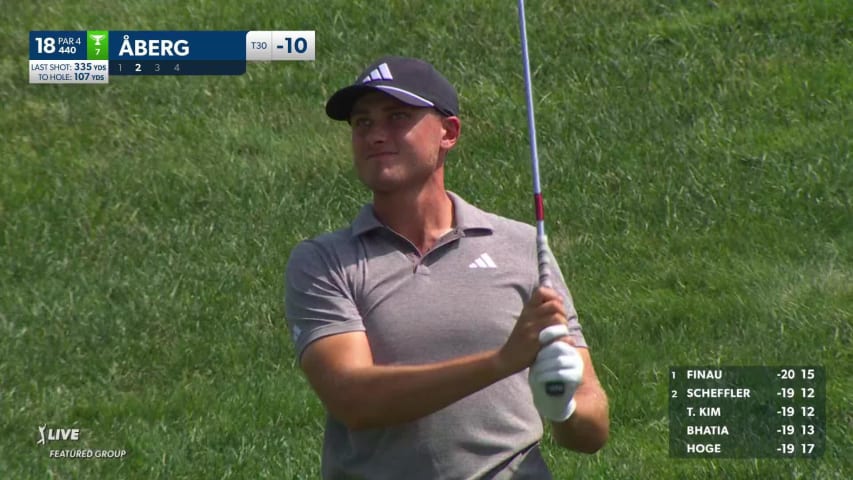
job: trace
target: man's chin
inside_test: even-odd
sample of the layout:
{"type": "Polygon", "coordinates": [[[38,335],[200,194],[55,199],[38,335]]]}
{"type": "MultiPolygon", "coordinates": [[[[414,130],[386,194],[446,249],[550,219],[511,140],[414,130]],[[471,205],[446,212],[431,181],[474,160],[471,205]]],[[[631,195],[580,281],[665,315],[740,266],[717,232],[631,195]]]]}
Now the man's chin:
{"type": "Polygon", "coordinates": [[[361,180],[364,185],[372,191],[376,193],[383,193],[381,194],[393,193],[406,187],[404,182],[397,178],[389,177],[381,177],[381,176],[368,179],[361,178],[361,180]]]}
{"type": "Polygon", "coordinates": [[[369,189],[376,194],[386,195],[395,193],[403,190],[402,186],[396,183],[388,182],[376,182],[369,184],[365,184],[369,189]]]}
{"type": "Polygon", "coordinates": [[[360,178],[363,184],[372,191],[377,194],[388,194],[399,193],[405,191],[421,189],[429,180],[429,178],[417,177],[404,177],[389,175],[377,175],[370,178],[360,178]]]}

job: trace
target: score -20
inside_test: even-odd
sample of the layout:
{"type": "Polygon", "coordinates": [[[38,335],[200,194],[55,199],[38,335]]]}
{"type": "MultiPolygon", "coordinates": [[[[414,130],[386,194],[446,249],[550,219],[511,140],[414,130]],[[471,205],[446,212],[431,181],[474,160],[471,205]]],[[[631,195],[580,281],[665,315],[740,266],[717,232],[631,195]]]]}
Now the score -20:
{"type": "MultiPolygon", "coordinates": [[[[776,376],[783,380],[794,380],[798,378],[797,376],[798,370],[793,368],[787,369],[782,369],[777,372],[776,376]]],[[[815,370],[811,368],[803,368],[799,370],[800,376],[799,378],[807,380],[815,380],[815,370]]]]}

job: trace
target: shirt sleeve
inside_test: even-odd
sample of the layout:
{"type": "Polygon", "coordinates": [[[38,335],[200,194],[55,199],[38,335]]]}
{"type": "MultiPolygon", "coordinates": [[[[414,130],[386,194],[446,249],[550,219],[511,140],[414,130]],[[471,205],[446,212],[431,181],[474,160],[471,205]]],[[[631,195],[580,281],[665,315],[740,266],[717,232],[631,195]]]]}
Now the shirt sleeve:
{"type": "Polygon", "coordinates": [[[312,241],[304,241],[294,248],[288,261],[285,273],[285,316],[299,360],[309,344],[323,337],[343,333],[366,330],[346,279],[346,274],[342,265],[335,261],[337,257],[331,254],[312,241]]]}

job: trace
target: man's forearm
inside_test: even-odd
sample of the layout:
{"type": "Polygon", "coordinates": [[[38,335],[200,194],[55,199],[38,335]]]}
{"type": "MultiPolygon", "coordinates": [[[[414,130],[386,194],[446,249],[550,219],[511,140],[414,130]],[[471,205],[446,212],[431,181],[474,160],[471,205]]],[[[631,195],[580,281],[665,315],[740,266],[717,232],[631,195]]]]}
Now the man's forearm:
{"type": "Polygon", "coordinates": [[[346,383],[340,386],[347,393],[338,398],[346,398],[346,404],[335,409],[338,413],[338,418],[352,430],[385,427],[417,419],[437,411],[465,397],[502,379],[512,373],[498,360],[498,351],[494,350],[433,364],[413,366],[374,366],[364,367],[348,372],[346,383]]]}
{"type": "Polygon", "coordinates": [[[569,419],[564,422],[552,422],[552,428],[554,439],[559,445],[572,450],[587,453],[594,453],[603,447],[609,437],[609,408],[607,396],[597,383],[594,387],[586,385],[575,394],[576,410],[569,419]]]}

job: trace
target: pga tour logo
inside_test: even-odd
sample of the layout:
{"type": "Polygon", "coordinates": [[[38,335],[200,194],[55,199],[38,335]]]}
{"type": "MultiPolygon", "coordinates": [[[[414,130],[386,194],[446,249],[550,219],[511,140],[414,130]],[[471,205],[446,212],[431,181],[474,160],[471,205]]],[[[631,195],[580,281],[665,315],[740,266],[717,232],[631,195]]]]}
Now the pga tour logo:
{"type": "Polygon", "coordinates": [[[50,441],[57,441],[61,440],[74,441],[79,441],[79,428],[49,428],[45,425],[38,427],[39,433],[39,440],[37,441],[37,445],[43,445],[50,441]]]}

